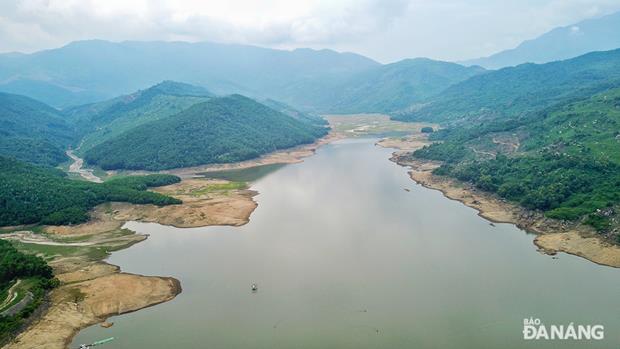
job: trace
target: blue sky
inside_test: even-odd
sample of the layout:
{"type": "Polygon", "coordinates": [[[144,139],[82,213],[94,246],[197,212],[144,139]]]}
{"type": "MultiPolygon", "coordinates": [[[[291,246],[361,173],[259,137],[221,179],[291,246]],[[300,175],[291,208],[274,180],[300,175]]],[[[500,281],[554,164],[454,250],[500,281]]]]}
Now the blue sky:
{"type": "Polygon", "coordinates": [[[324,48],[361,53],[382,62],[391,62],[401,59],[421,56],[446,60],[460,60],[484,56],[518,45],[521,41],[535,37],[555,27],[567,25],[589,18],[620,11],[620,0],[472,0],[468,1],[446,0],[267,0],[261,1],[241,0],[4,0],[0,2],[0,52],[29,52],[61,46],[71,41],[84,39],[131,40],[163,40],[208,41],[249,44],[286,49],[301,47],[324,48]]]}

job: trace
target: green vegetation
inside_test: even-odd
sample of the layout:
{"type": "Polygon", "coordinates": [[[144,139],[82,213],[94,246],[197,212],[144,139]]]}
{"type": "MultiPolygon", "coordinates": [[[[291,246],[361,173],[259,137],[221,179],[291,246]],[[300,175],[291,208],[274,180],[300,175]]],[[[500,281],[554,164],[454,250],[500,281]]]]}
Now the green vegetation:
{"type": "Polygon", "coordinates": [[[431,127],[422,127],[421,130],[422,133],[433,133],[434,131],[435,130],[431,127]]]}
{"type": "Polygon", "coordinates": [[[0,289],[0,293],[3,297],[0,302],[5,301],[6,297],[10,296],[8,290],[20,280],[19,287],[12,290],[11,294],[17,294],[17,297],[12,302],[8,302],[0,311],[3,311],[16,304],[25,297],[28,292],[32,294],[32,299],[25,308],[13,315],[0,316],[0,345],[5,343],[10,337],[14,333],[20,328],[24,321],[32,312],[38,308],[44,297],[46,290],[56,286],[57,282],[53,277],[52,269],[39,257],[33,255],[25,254],[19,251],[9,242],[4,240],[0,240],[0,289]]]}
{"type": "Polygon", "coordinates": [[[544,211],[548,217],[567,220],[581,220],[602,232],[608,232],[611,228],[616,206],[620,203],[620,113],[620,88],[615,88],[584,99],[548,108],[542,112],[534,113],[524,117],[473,124],[469,127],[455,127],[435,133],[432,138],[443,141],[416,151],[413,156],[428,159],[445,161],[443,165],[436,170],[437,174],[450,176],[472,183],[482,190],[493,192],[504,198],[519,203],[525,207],[544,211]],[[493,150],[497,155],[488,160],[480,156],[474,150],[486,147],[506,135],[519,138],[518,151],[502,153],[498,148],[493,150]]]}
{"type": "Polygon", "coordinates": [[[207,194],[215,192],[227,192],[232,190],[236,190],[245,189],[249,186],[244,182],[229,182],[227,183],[218,183],[210,184],[204,187],[199,189],[193,190],[190,194],[194,196],[198,196],[207,194]]]}
{"type": "Polygon", "coordinates": [[[0,156],[6,156],[32,163],[50,166],[54,166],[68,159],[63,150],[75,140],[75,134],[73,129],[64,119],[60,112],[44,104],[27,97],[12,94],[0,93],[0,122],[2,126],[0,130],[0,156]]]}
{"type": "Polygon", "coordinates": [[[325,126],[329,123],[318,114],[300,111],[284,103],[276,101],[272,99],[261,100],[261,103],[270,108],[280,112],[289,116],[299,121],[315,125],[320,125],[325,126]]]}
{"type": "Polygon", "coordinates": [[[169,81],[165,81],[147,89],[136,92],[132,94],[115,98],[111,100],[72,108],[66,111],[67,118],[73,122],[80,134],[84,135],[79,151],[81,154],[96,145],[113,138],[135,127],[176,114],[198,103],[206,101],[212,96],[208,91],[200,87],[169,81]]]}
{"type": "Polygon", "coordinates": [[[149,187],[165,185],[180,181],[179,177],[168,175],[157,175],[126,177],[110,180],[101,184],[67,179],[62,171],[54,169],[38,167],[0,156],[0,226],[37,223],[50,224],[55,225],[81,223],[88,219],[88,210],[101,203],[112,201],[121,201],[139,204],[151,204],[160,205],[179,204],[179,200],[146,190],[149,187]]]}
{"type": "Polygon", "coordinates": [[[196,105],[176,115],[136,127],[112,139],[97,145],[85,153],[87,163],[97,165],[104,169],[136,169],[157,170],[215,163],[225,163],[252,159],[269,152],[302,144],[310,143],[328,132],[325,128],[304,123],[240,95],[234,95],[229,97],[217,98],[196,105]]]}
{"type": "Polygon", "coordinates": [[[382,113],[404,109],[415,103],[420,102],[441,92],[450,86],[483,72],[484,68],[476,67],[466,67],[459,64],[432,60],[424,58],[402,60],[395,63],[375,67],[359,73],[339,84],[329,91],[327,106],[322,108],[333,113],[369,113],[373,112],[382,113]]]}
{"type": "Polygon", "coordinates": [[[573,59],[543,64],[526,64],[480,74],[452,86],[424,103],[392,116],[396,119],[408,121],[415,120],[449,121],[461,119],[471,120],[489,120],[510,117],[520,117],[527,114],[540,111],[545,108],[587,97],[620,84],[620,49],[611,51],[590,53],[573,59]]]}
{"type": "Polygon", "coordinates": [[[276,163],[278,164],[272,164],[255,166],[248,168],[244,168],[225,170],[221,170],[198,173],[198,174],[210,179],[222,179],[230,181],[245,182],[253,182],[285,166],[285,164],[276,163]]]}

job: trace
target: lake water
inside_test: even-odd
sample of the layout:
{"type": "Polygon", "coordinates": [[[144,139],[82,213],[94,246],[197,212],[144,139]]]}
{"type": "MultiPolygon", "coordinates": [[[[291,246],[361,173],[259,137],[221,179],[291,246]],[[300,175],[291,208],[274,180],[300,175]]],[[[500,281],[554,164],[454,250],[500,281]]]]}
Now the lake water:
{"type": "Polygon", "coordinates": [[[342,141],[319,148],[318,153],[301,163],[278,168],[253,183],[252,188],[259,191],[257,208],[247,226],[182,229],[147,223],[130,222],[128,228],[151,235],[147,241],[111,255],[110,262],[121,266],[124,271],[149,275],[173,276],[181,280],[183,291],[174,301],[111,319],[116,324],[108,330],[95,325],[81,332],[71,346],[113,336],[117,339],[104,348],[459,348],[620,348],[620,271],[565,254],[556,259],[536,252],[532,236],[507,223],[492,226],[472,209],[410,181],[406,169],[388,161],[391,150],[376,147],[372,138],[342,141]],[[523,341],[523,318],[538,317],[546,324],[604,324],[606,339],[599,341],[523,341]],[[251,283],[258,283],[258,293],[250,292],[251,283]]]}

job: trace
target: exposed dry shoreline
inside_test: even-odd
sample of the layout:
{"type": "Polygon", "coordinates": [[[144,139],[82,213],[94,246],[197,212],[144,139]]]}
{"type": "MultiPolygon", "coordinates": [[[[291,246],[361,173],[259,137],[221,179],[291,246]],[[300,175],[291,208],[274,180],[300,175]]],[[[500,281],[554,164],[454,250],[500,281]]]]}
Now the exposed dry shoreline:
{"type": "Polygon", "coordinates": [[[412,160],[402,156],[406,153],[420,148],[430,143],[424,135],[416,134],[401,139],[386,139],[379,141],[377,145],[389,148],[395,148],[401,150],[394,153],[390,160],[402,166],[410,168],[409,175],[415,181],[425,187],[441,191],[447,198],[458,201],[477,210],[480,216],[492,222],[499,223],[511,223],[524,230],[537,234],[534,243],[540,251],[550,255],[554,255],[559,252],[563,252],[581,257],[601,265],[620,268],[620,246],[606,242],[601,238],[589,227],[560,221],[547,218],[539,212],[534,212],[508,202],[496,196],[479,190],[470,185],[449,178],[433,175],[431,171],[441,165],[436,162],[416,159],[412,160]]]}
{"type": "Polygon", "coordinates": [[[36,319],[15,340],[3,347],[7,349],[46,348],[53,349],[65,348],[80,330],[91,325],[104,322],[108,317],[135,311],[171,300],[182,291],[180,281],[171,277],[145,276],[121,272],[119,267],[101,261],[109,252],[125,248],[145,240],[146,236],[122,228],[124,223],[132,220],[158,223],[180,227],[199,227],[213,225],[225,225],[238,226],[246,223],[257,205],[253,198],[258,192],[245,189],[211,190],[212,185],[221,185],[227,181],[192,178],[167,186],[154,188],[158,192],[181,199],[184,204],[159,207],[152,205],[135,205],[124,203],[109,203],[98,206],[91,213],[91,221],[73,226],[45,226],[43,235],[25,231],[5,235],[5,238],[16,240],[34,249],[44,247],[64,248],[63,253],[46,257],[62,285],[50,292],[47,309],[36,319]]]}
{"type": "MultiPolygon", "coordinates": [[[[208,186],[226,183],[228,181],[199,178],[201,173],[210,171],[248,168],[262,165],[298,163],[315,152],[322,145],[344,138],[342,134],[330,133],[313,143],[272,153],[253,160],[235,163],[184,168],[158,172],[173,174],[182,178],[182,182],[152,189],[154,191],[181,199],[183,204],[160,207],[153,205],[137,205],[116,202],[100,205],[91,212],[91,221],[75,226],[45,226],[45,237],[27,231],[13,234],[12,238],[28,244],[74,247],[81,249],[68,256],[54,256],[48,261],[62,285],[51,292],[48,298],[48,308],[11,342],[2,349],[17,349],[36,348],[55,349],[66,348],[76,334],[82,329],[98,323],[105,327],[112,326],[105,321],[110,316],[128,313],[171,300],[182,291],[180,281],[171,277],[145,276],[121,272],[119,267],[103,262],[101,257],[95,258],[91,256],[93,249],[103,249],[107,252],[127,248],[148,238],[121,227],[128,221],[154,222],[159,224],[185,228],[218,225],[240,226],[247,223],[257,204],[253,199],[258,193],[249,189],[209,190],[208,186]]],[[[128,174],[144,174],[152,172],[136,171],[128,174]]]]}

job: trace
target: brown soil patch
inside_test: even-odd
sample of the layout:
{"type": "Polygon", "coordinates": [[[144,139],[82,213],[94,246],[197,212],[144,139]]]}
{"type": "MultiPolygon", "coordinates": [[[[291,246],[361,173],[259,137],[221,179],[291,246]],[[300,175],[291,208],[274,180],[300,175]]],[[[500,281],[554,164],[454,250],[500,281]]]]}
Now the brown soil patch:
{"type": "Polygon", "coordinates": [[[599,238],[594,236],[583,236],[575,231],[570,231],[566,233],[549,234],[539,235],[533,242],[548,254],[554,254],[558,252],[564,252],[585,258],[598,264],[616,267],[620,267],[620,248],[619,246],[606,243],[599,238]]]}
{"type": "Polygon", "coordinates": [[[418,183],[428,188],[441,191],[448,198],[459,201],[464,204],[477,210],[480,216],[493,222],[510,223],[520,228],[540,235],[533,241],[544,253],[553,254],[560,252],[576,255],[602,265],[620,268],[620,247],[606,242],[594,233],[591,228],[581,225],[549,219],[539,212],[530,211],[519,206],[508,202],[494,195],[481,191],[470,185],[449,178],[433,175],[432,171],[441,164],[437,162],[415,159],[403,156],[430,143],[424,135],[414,135],[398,139],[387,139],[380,141],[377,145],[404,150],[399,152],[395,152],[391,160],[402,166],[406,166],[412,169],[409,173],[411,178],[418,183]]]}
{"type": "Polygon", "coordinates": [[[110,316],[122,314],[134,311],[170,300],[176,296],[181,290],[179,282],[174,278],[152,277],[121,273],[113,273],[95,279],[60,287],[52,291],[50,295],[50,301],[52,305],[42,317],[32,324],[28,330],[17,337],[15,341],[6,346],[7,349],[28,349],[33,348],[52,349],[65,348],[79,329],[104,321],[110,316]]]}

